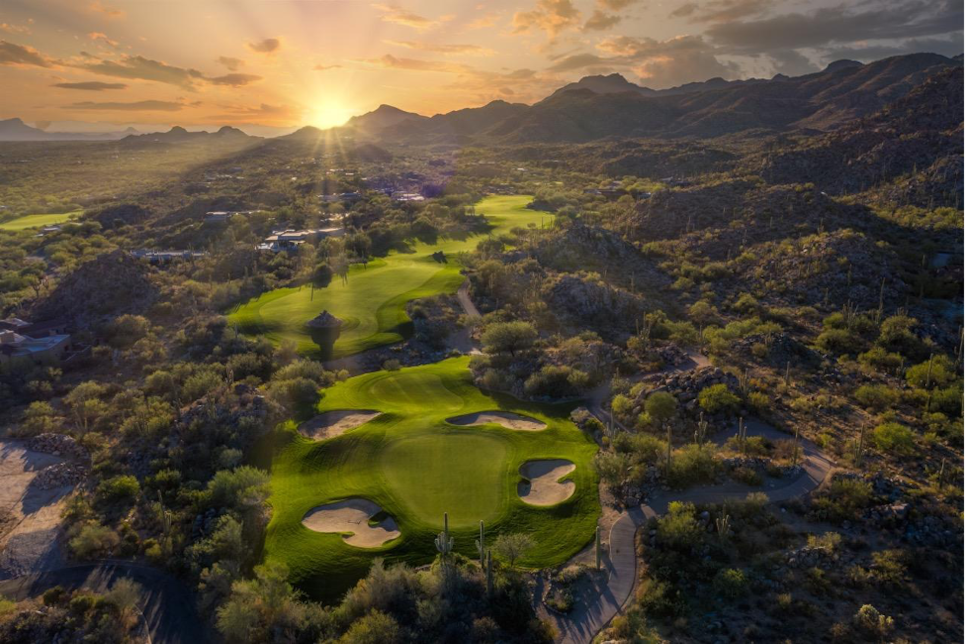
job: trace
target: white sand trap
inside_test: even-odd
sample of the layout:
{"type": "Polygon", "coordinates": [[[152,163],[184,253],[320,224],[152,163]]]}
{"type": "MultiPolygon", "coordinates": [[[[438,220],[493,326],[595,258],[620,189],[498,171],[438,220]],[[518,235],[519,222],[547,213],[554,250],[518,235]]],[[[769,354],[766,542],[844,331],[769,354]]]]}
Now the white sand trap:
{"type": "Polygon", "coordinates": [[[322,413],[299,425],[298,430],[306,437],[317,440],[321,440],[336,437],[369,421],[380,415],[380,412],[369,410],[339,410],[322,413]]]}
{"type": "Polygon", "coordinates": [[[576,469],[575,463],[562,459],[550,459],[528,461],[520,467],[520,474],[526,479],[518,484],[518,494],[524,502],[532,505],[543,506],[553,505],[561,502],[573,495],[575,488],[574,481],[559,481],[563,477],[576,469]]]}
{"type": "Polygon", "coordinates": [[[546,424],[536,419],[510,412],[492,411],[487,411],[450,418],[446,421],[455,425],[470,426],[494,423],[510,429],[525,431],[538,431],[545,428],[546,424]]]}
{"type": "Polygon", "coordinates": [[[401,535],[393,518],[388,516],[376,525],[369,525],[370,518],[381,511],[380,506],[366,499],[355,498],[319,506],[309,511],[302,520],[302,524],[311,530],[318,532],[344,534],[343,538],[348,544],[363,548],[375,548],[401,535]]]}

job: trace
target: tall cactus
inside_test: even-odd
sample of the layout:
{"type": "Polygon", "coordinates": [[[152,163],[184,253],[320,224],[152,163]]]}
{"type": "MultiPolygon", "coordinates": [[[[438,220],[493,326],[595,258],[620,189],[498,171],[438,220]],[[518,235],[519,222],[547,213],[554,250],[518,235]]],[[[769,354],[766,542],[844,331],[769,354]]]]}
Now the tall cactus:
{"type": "Polygon", "coordinates": [[[720,517],[716,518],[715,523],[718,534],[722,537],[726,536],[730,530],[730,523],[731,519],[729,514],[725,513],[720,517]]]}
{"type": "Polygon", "coordinates": [[[480,519],[479,526],[479,536],[476,542],[477,547],[480,558],[480,564],[482,568],[485,564],[484,560],[485,556],[485,536],[484,521],[480,519]]]}
{"type": "Polygon", "coordinates": [[[745,452],[747,433],[747,429],[743,417],[739,417],[738,433],[738,437],[739,449],[743,456],[745,452]]]}
{"type": "Polygon", "coordinates": [[[696,438],[696,442],[699,446],[702,445],[706,437],[709,424],[704,417],[704,413],[703,411],[699,413],[699,419],[697,425],[696,438]]]}
{"type": "Polygon", "coordinates": [[[595,551],[596,569],[599,571],[601,568],[602,553],[601,544],[601,529],[599,525],[597,525],[595,533],[595,551]]]}
{"type": "Polygon", "coordinates": [[[444,513],[444,530],[435,537],[435,546],[441,557],[441,560],[445,563],[447,555],[453,551],[454,539],[448,535],[448,513],[444,513]]]}

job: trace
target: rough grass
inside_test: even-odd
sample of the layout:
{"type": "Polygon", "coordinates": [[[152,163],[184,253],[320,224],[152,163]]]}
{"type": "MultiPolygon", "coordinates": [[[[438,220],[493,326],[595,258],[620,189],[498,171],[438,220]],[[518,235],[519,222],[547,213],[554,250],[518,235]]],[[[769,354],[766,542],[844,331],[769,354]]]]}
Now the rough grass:
{"type": "MultiPolygon", "coordinates": [[[[306,331],[304,323],[325,309],[345,322],[331,357],[339,358],[400,341],[408,334],[411,322],[404,309],[409,301],[438,294],[455,292],[464,279],[460,272],[458,253],[472,251],[483,237],[478,235],[462,239],[442,239],[435,245],[415,243],[413,253],[395,253],[362,266],[352,266],[346,285],[336,278],[326,288],[314,290],[310,287],[276,289],[235,308],[227,317],[244,333],[263,335],[274,343],[290,340],[296,343],[299,353],[316,356],[320,351],[306,331]],[[436,263],[430,256],[437,251],[444,251],[449,261],[445,264],[436,263]]],[[[525,207],[533,198],[529,196],[492,196],[481,200],[476,206],[477,212],[486,215],[491,225],[491,234],[502,234],[514,227],[524,227],[549,219],[549,215],[525,207]]]]}
{"type": "Polygon", "coordinates": [[[266,533],[265,558],[287,563],[296,583],[316,599],[333,601],[366,573],[374,557],[418,565],[431,561],[436,554],[433,539],[442,527],[442,512],[448,512],[457,552],[474,558],[479,519],[486,522],[488,544],[500,533],[528,533],[537,545],[521,562],[524,567],[543,568],[564,562],[592,540],[599,511],[596,477],[591,461],[598,447],[568,420],[570,405],[535,405],[484,393],[472,385],[466,356],[430,365],[364,374],[325,390],[317,412],[356,408],[383,411],[381,416],[338,437],[317,443],[299,435],[292,421],[275,432],[271,483],[273,516],[266,533]],[[351,497],[363,497],[376,503],[394,517],[403,536],[377,549],[360,549],[345,544],[340,535],[313,532],[300,524],[304,514],[315,506],[351,497]],[[519,467],[528,459],[568,459],[578,466],[566,478],[575,482],[575,494],[555,507],[533,507],[518,498],[519,467]],[[515,431],[493,424],[462,428],[445,422],[448,416],[499,409],[527,415],[547,423],[547,429],[536,432],[515,431]]]}
{"type": "Polygon", "coordinates": [[[79,210],[66,213],[50,214],[36,214],[24,215],[8,221],[0,223],[0,230],[18,231],[28,229],[61,224],[78,217],[84,212],[79,210]]]}

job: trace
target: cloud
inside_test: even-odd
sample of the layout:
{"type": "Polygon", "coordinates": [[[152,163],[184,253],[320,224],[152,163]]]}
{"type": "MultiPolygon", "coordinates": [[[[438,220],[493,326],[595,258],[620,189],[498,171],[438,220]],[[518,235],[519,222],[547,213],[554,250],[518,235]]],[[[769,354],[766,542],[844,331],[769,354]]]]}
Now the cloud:
{"type": "Polygon", "coordinates": [[[220,56],[214,61],[233,72],[236,71],[245,65],[244,60],[238,58],[222,56],[220,56]]]}
{"type": "Polygon", "coordinates": [[[932,52],[951,57],[963,53],[963,41],[955,37],[945,38],[935,38],[911,39],[894,43],[882,44],[860,44],[856,46],[838,47],[822,51],[822,58],[827,62],[844,59],[854,59],[862,61],[870,61],[888,57],[924,51],[932,52]]]}
{"type": "Polygon", "coordinates": [[[65,106],[66,109],[77,110],[100,110],[123,111],[179,111],[185,107],[184,102],[177,102],[154,100],[143,100],[145,101],[127,102],[96,102],[88,101],[75,103],[65,106]]]}
{"type": "Polygon", "coordinates": [[[140,56],[124,56],[119,60],[95,59],[73,65],[78,68],[102,75],[122,78],[153,81],[177,86],[190,91],[195,90],[195,81],[205,78],[202,73],[193,69],[186,69],[169,65],[163,62],[153,60],[140,56]]]}
{"type": "Polygon", "coordinates": [[[590,67],[607,66],[612,65],[612,59],[606,59],[593,54],[584,53],[562,57],[547,70],[554,72],[567,72],[590,67]]]}
{"type": "Polygon", "coordinates": [[[266,54],[272,54],[281,48],[281,40],[277,38],[268,38],[260,41],[247,43],[247,47],[254,52],[266,54]]]}
{"type": "Polygon", "coordinates": [[[327,71],[327,70],[340,68],[343,66],[339,64],[322,65],[324,64],[316,64],[313,68],[313,70],[318,71],[327,71]]]}
{"type": "Polygon", "coordinates": [[[534,10],[515,13],[513,17],[513,33],[527,33],[538,30],[545,32],[550,41],[554,41],[564,31],[579,27],[581,20],[581,13],[573,4],[571,0],[537,0],[534,10]]]}
{"type": "Polygon", "coordinates": [[[452,16],[443,16],[435,20],[427,18],[394,4],[372,4],[374,8],[381,12],[380,19],[385,22],[402,25],[408,27],[421,31],[436,27],[443,23],[452,19],[452,16]]]}
{"type": "Polygon", "coordinates": [[[89,6],[89,10],[100,13],[111,19],[120,19],[126,17],[126,12],[117,8],[102,3],[98,0],[96,0],[91,4],[89,6]]]}
{"type": "Polygon", "coordinates": [[[287,105],[274,105],[262,103],[257,106],[231,105],[221,106],[224,112],[220,114],[209,115],[207,119],[212,122],[231,123],[245,123],[249,122],[270,123],[290,125],[297,122],[301,117],[303,109],[287,105]]]}
{"type": "Polygon", "coordinates": [[[106,34],[98,32],[92,32],[88,34],[88,38],[95,41],[101,41],[113,48],[117,48],[119,44],[118,42],[109,38],[106,34]]]}
{"type": "Polygon", "coordinates": [[[691,23],[725,23],[748,17],[761,14],[770,8],[773,3],[769,0],[712,0],[700,6],[694,3],[686,4],[671,13],[671,17],[688,17],[691,23]]]}
{"type": "Polygon", "coordinates": [[[465,27],[466,30],[473,30],[491,27],[495,25],[501,17],[501,13],[492,12],[475,19],[468,23],[465,27]]]}
{"type": "Polygon", "coordinates": [[[385,54],[384,56],[374,59],[365,59],[357,61],[372,66],[409,71],[441,72],[446,73],[462,73],[471,69],[465,65],[453,63],[447,61],[416,59],[400,57],[396,57],[390,54],[385,54]]]}
{"type": "Polygon", "coordinates": [[[479,55],[488,56],[494,54],[493,50],[478,45],[466,44],[437,44],[415,41],[402,41],[386,40],[384,43],[413,50],[435,53],[446,54],[456,54],[479,55]]]}
{"type": "Polygon", "coordinates": [[[587,21],[582,28],[586,31],[604,31],[618,24],[621,20],[620,15],[609,15],[599,10],[595,10],[591,17],[587,21]]]}
{"type": "Polygon", "coordinates": [[[207,82],[215,85],[219,85],[236,87],[243,86],[262,80],[262,77],[257,75],[240,73],[232,73],[215,77],[206,77],[207,82]]]}
{"type": "Polygon", "coordinates": [[[619,11],[639,1],[637,0],[597,0],[597,4],[600,8],[615,11],[619,11]]]}
{"type": "Polygon", "coordinates": [[[52,86],[65,89],[89,91],[122,90],[128,87],[125,83],[108,83],[97,81],[89,81],[85,82],[65,82],[53,84],[52,86]]]}
{"type": "Polygon", "coordinates": [[[711,26],[705,33],[713,43],[737,52],[758,52],[827,46],[838,43],[851,43],[872,40],[902,39],[949,34],[963,31],[963,6],[960,0],[946,0],[936,3],[916,0],[876,6],[868,11],[852,11],[845,5],[819,9],[809,14],[791,13],[757,20],[725,22],[711,26]]]}
{"type": "Polygon", "coordinates": [[[52,67],[55,61],[42,54],[35,49],[29,46],[20,45],[6,41],[0,39],[0,65],[24,65],[44,67],[52,67]]]}
{"type": "Polygon", "coordinates": [[[33,24],[33,19],[28,19],[28,25],[20,25],[5,23],[0,23],[0,31],[12,34],[19,34],[28,35],[32,34],[29,24],[33,24]]]}

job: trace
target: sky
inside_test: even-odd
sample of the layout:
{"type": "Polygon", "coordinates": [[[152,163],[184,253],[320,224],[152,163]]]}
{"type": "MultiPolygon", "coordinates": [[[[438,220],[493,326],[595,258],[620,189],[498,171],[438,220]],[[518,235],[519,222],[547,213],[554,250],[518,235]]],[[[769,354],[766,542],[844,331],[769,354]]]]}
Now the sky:
{"type": "Polygon", "coordinates": [[[49,131],[111,131],[132,125],[142,130],[177,124],[198,130],[232,124],[255,134],[308,125],[331,127],[384,104],[428,115],[483,105],[495,99],[526,103],[538,102],[558,87],[587,75],[618,72],[633,82],[659,89],[720,76],[727,79],[809,74],[842,57],[865,61],[922,50],[953,56],[963,52],[963,0],[797,0],[534,0],[508,1],[410,0],[375,2],[359,0],[0,0],[0,118],[16,117],[49,131]]]}

